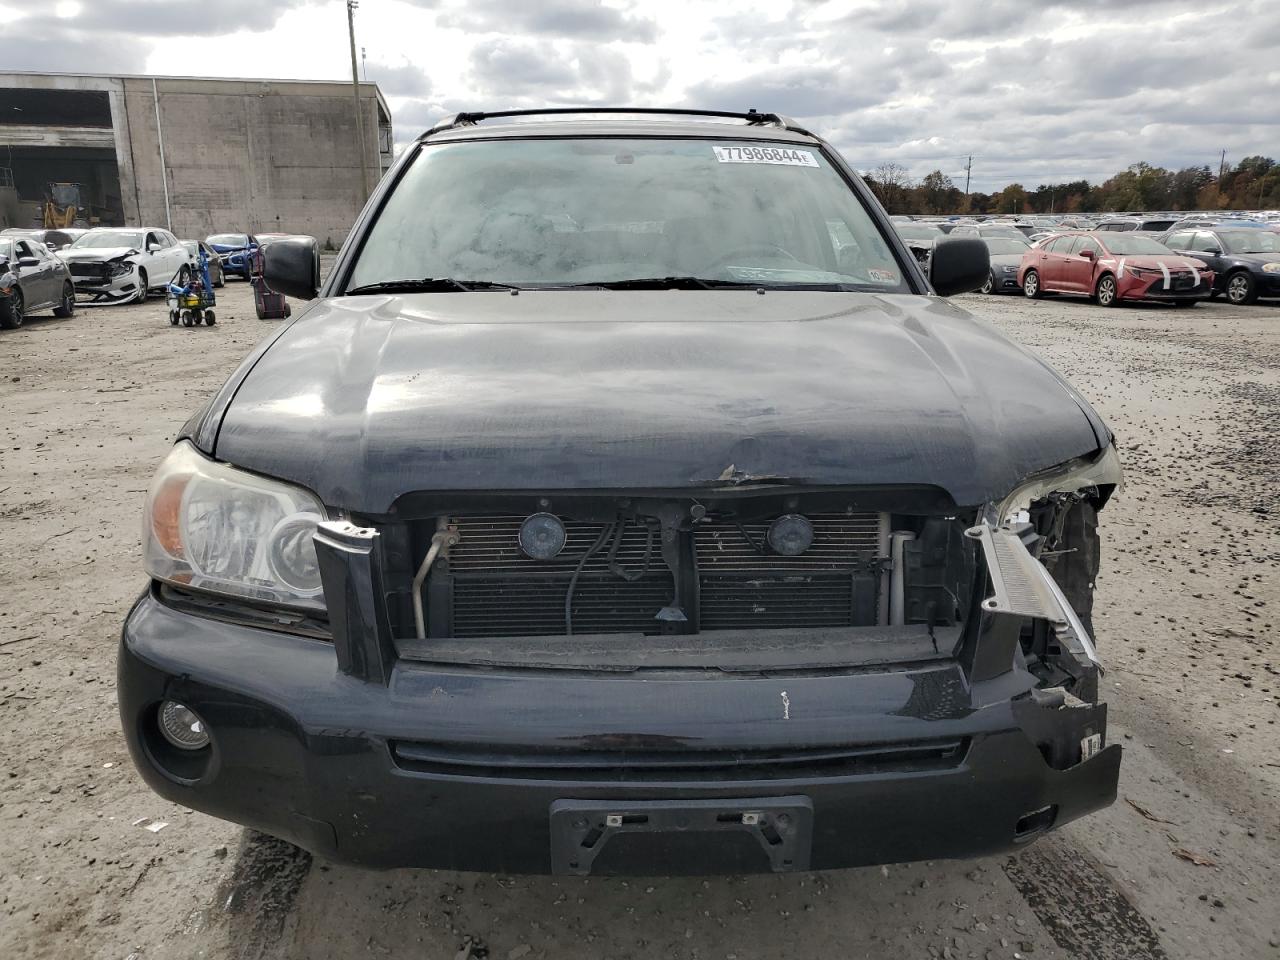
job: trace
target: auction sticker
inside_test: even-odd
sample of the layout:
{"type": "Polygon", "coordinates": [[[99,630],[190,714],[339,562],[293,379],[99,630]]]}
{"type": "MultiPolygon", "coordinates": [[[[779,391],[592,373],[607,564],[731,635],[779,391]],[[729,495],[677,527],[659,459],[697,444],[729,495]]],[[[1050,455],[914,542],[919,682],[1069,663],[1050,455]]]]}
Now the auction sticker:
{"type": "Polygon", "coordinates": [[[898,277],[896,273],[892,271],[880,269],[869,269],[867,272],[869,277],[872,282],[883,284],[894,284],[898,283],[898,277]]]}
{"type": "Polygon", "coordinates": [[[801,166],[817,168],[819,164],[812,152],[793,148],[752,146],[713,146],[713,150],[718,161],[722,163],[754,163],[801,166]]]}

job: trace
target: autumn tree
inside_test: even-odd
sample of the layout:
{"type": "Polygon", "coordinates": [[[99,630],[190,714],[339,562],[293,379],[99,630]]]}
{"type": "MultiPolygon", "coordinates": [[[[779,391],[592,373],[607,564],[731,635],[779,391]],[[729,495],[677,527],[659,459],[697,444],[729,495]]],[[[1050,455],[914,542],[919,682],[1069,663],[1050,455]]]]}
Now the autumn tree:
{"type": "Polygon", "coordinates": [[[912,212],[908,209],[911,189],[911,179],[905,167],[892,161],[881,163],[873,172],[866,174],[865,179],[882,204],[891,214],[912,212]]]}

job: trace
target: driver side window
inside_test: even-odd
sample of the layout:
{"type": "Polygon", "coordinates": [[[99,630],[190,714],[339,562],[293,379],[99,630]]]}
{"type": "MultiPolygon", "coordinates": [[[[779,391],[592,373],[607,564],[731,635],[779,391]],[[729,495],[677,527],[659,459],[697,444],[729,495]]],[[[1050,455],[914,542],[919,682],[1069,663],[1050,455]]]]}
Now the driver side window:
{"type": "Polygon", "coordinates": [[[144,246],[146,250],[149,250],[153,245],[160,244],[160,241],[155,233],[150,232],[145,235],[144,246]]]}
{"type": "Polygon", "coordinates": [[[1169,249],[1178,250],[1183,250],[1188,249],[1191,241],[1192,235],[1188,233],[1179,233],[1171,235],[1165,242],[1165,244],[1169,249]]]}

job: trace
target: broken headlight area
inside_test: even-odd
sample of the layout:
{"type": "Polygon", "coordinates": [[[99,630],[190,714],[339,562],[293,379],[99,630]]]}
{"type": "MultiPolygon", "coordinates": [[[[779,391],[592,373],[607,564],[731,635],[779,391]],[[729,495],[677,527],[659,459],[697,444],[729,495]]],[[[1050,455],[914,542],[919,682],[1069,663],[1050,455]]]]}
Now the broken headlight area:
{"type": "Polygon", "coordinates": [[[1095,583],[1101,561],[1097,514],[1123,482],[1117,449],[1111,444],[1095,456],[1072,461],[1032,477],[987,513],[987,521],[968,532],[984,549],[994,592],[984,600],[984,610],[1005,617],[999,628],[1008,638],[1017,623],[1017,643],[1028,669],[1039,679],[1042,689],[1062,687],[1083,701],[1096,702],[1099,663],[1094,644],[1092,614],[1095,583]],[[1009,581],[1001,588],[1002,574],[1009,581]]]}
{"type": "Polygon", "coordinates": [[[135,267],[133,263],[126,261],[111,261],[107,266],[106,273],[109,278],[114,279],[127,275],[133,272],[135,267]]]}

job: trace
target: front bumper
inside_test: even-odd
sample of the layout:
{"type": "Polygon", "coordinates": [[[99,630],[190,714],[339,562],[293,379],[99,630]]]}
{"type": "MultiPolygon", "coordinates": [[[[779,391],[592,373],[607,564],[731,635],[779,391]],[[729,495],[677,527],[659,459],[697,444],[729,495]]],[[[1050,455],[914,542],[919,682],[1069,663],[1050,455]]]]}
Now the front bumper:
{"type": "Polygon", "coordinates": [[[1257,287],[1259,298],[1280,298],[1280,273],[1270,273],[1261,271],[1253,274],[1257,287]]]}
{"type": "Polygon", "coordinates": [[[1209,299],[1213,286],[1213,273],[1202,272],[1197,283],[1180,286],[1172,279],[1167,286],[1163,278],[1152,279],[1146,276],[1134,276],[1128,275],[1118,281],[1117,294],[1120,299],[1159,302],[1170,302],[1204,300],[1209,299]]]}
{"type": "Polygon", "coordinates": [[[993,283],[992,292],[1004,294],[1011,293],[1021,293],[1022,289],[1017,270],[1008,274],[1001,271],[993,273],[993,283]]]}
{"type": "MultiPolygon", "coordinates": [[[[1047,704],[1030,692],[1036,681],[1020,667],[976,684],[952,658],[877,670],[772,675],[677,671],[606,675],[548,670],[474,669],[395,659],[375,681],[342,671],[332,643],[183,613],[148,591],[133,608],[124,626],[119,658],[119,704],[126,738],[137,769],[157,793],[183,805],[285,838],[331,860],[381,867],[422,867],[531,873],[570,872],[552,813],[569,802],[629,811],[649,800],[682,811],[696,801],[718,801],[730,812],[752,804],[811,807],[812,844],[785,869],[824,869],[923,859],[981,856],[1011,849],[1046,830],[1111,804],[1116,793],[1121,748],[1112,745],[1081,761],[1080,738],[1105,732],[1105,706],[1047,704]],[[155,727],[156,707],[165,697],[182,701],[204,718],[213,742],[197,767],[177,765],[155,727]],[[647,768],[637,759],[657,754],[675,761],[647,768]]],[[[663,832],[616,844],[623,856],[595,860],[598,873],[733,873],[781,869],[758,845],[719,845],[702,833],[677,839],[663,832]]]]}
{"type": "Polygon", "coordinates": [[[245,251],[218,255],[224,274],[248,279],[250,274],[250,262],[253,256],[245,251]]]}
{"type": "Polygon", "coordinates": [[[98,299],[125,299],[136,295],[140,278],[136,267],[132,267],[128,272],[114,277],[108,275],[106,270],[93,263],[93,271],[86,269],[77,272],[73,263],[69,267],[77,296],[98,299]]]}

